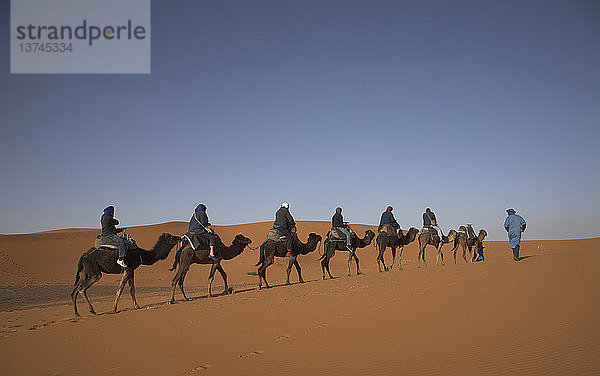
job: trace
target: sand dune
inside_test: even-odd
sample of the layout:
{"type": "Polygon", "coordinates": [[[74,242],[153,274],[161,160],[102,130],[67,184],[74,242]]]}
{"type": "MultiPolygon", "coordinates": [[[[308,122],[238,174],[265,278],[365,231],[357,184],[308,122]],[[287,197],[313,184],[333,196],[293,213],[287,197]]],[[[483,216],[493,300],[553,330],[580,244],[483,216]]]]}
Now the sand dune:
{"type": "MultiPolygon", "coordinates": [[[[331,269],[336,279],[322,281],[317,252],[299,258],[306,283],[285,286],[285,261],[279,260],[266,272],[273,289],[255,291],[257,251],[247,250],[234,260],[222,263],[237,294],[206,299],[208,266],[193,265],[185,281],[193,301],[168,304],[172,273],[167,270],[174,256],[151,267],[140,267],[136,273],[140,310],[133,310],[127,291],[122,295],[119,314],[108,314],[119,276],[106,276],[89,291],[99,316],[90,316],[80,299],[81,319],[74,319],[67,294],[74,277],[76,260],[91,245],[97,230],[63,230],[37,234],[0,236],[0,282],[3,306],[0,316],[0,374],[7,375],[149,374],[153,375],[202,374],[210,375],[349,374],[600,374],[600,310],[596,266],[600,260],[600,239],[525,242],[521,253],[528,258],[514,264],[505,242],[486,242],[486,263],[467,264],[460,258],[455,266],[446,248],[446,266],[435,267],[435,249],[427,248],[428,268],[416,269],[416,242],[404,248],[403,269],[378,274],[375,249],[371,246],[358,251],[364,276],[346,277],[346,252],[333,257],[331,269]]],[[[177,222],[129,229],[141,247],[150,248],[160,233],[182,234],[187,224],[177,222]]],[[[227,244],[240,232],[252,239],[254,247],[261,243],[271,222],[220,227],[216,229],[227,244]]],[[[299,235],[304,241],[310,231],[325,235],[330,224],[324,222],[300,222],[299,235]]],[[[361,236],[369,226],[353,226],[361,236]]],[[[216,276],[216,292],[223,285],[216,276]]],[[[292,281],[297,281],[296,271],[292,272],[292,281]]]]}

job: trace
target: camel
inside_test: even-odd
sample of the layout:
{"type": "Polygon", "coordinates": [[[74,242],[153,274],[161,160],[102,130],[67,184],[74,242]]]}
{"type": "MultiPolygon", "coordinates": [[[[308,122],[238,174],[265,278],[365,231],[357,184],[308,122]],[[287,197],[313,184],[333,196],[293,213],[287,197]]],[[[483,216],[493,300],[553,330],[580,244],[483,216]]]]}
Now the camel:
{"type": "Polygon", "coordinates": [[[436,248],[438,252],[436,258],[436,264],[437,266],[441,255],[442,265],[445,265],[442,250],[443,245],[453,242],[457,234],[456,230],[449,230],[448,236],[446,236],[442,233],[440,238],[435,229],[424,229],[418,234],[419,247],[418,262],[419,260],[418,266],[420,269],[421,258],[426,267],[427,265],[425,258],[425,249],[427,245],[432,245],[436,248]]]}
{"type": "Polygon", "coordinates": [[[482,242],[487,235],[487,230],[481,229],[477,237],[467,237],[466,230],[460,232],[465,226],[461,226],[454,241],[454,245],[451,251],[454,257],[454,262],[456,265],[456,252],[459,246],[461,246],[463,250],[463,257],[466,263],[468,263],[466,256],[466,250],[469,249],[469,254],[473,254],[473,247],[475,247],[475,253],[478,244],[482,242]]]}
{"type": "Polygon", "coordinates": [[[287,275],[286,285],[290,285],[290,274],[292,265],[296,267],[300,283],[304,283],[301,273],[301,269],[296,257],[300,255],[305,255],[316,250],[318,243],[322,240],[321,236],[315,233],[310,233],[306,243],[302,243],[296,235],[293,243],[291,255],[287,256],[287,246],[285,241],[274,241],[270,239],[266,239],[260,246],[260,258],[258,262],[255,266],[259,266],[258,271],[259,281],[257,289],[261,289],[263,280],[267,288],[270,288],[266,278],[266,271],[267,267],[274,263],[274,257],[284,257],[288,257],[288,266],[286,271],[287,275]]]}
{"type": "Polygon", "coordinates": [[[175,261],[171,270],[177,269],[172,281],[172,294],[170,303],[174,303],[176,286],[179,286],[181,293],[186,301],[192,300],[186,296],[184,289],[184,279],[192,264],[212,264],[209,274],[208,297],[215,297],[212,293],[212,284],[214,279],[215,271],[219,271],[225,284],[223,295],[233,292],[233,289],[228,286],[227,275],[221,265],[221,260],[230,260],[241,254],[244,250],[252,241],[252,240],[240,234],[233,239],[231,246],[226,246],[218,239],[215,244],[214,248],[215,254],[220,260],[216,262],[209,258],[209,246],[208,241],[203,242],[198,249],[194,250],[187,241],[183,241],[181,246],[176,253],[175,261]]]}
{"type": "Polygon", "coordinates": [[[375,233],[371,230],[366,230],[364,237],[361,240],[353,231],[352,234],[351,244],[352,252],[350,252],[346,246],[346,239],[338,240],[331,240],[329,236],[324,242],[324,251],[322,256],[320,257],[323,274],[322,277],[324,281],[326,279],[325,270],[328,273],[330,278],[335,278],[330,274],[329,265],[330,259],[334,256],[336,251],[345,251],[349,252],[348,265],[348,276],[352,275],[350,269],[352,260],[355,260],[358,275],[362,274],[359,268],[359,261],[355,252],[357,248],[364,248],[370,244],[375,236],[375,233]]]}
{"type": "Polygon", "coordinates": [[[382,231],[377,235],[376,244],[379,252],[377,260],[379,272],[382,272],[381,265],[383,263],[383,271],[391,271],[396,261],[396,248],[399,247],[399,268],[402,269],[402,264],[401,259],[404,246],[409,244],[415,240],[419,230],[412,226],[405,235],[400,229],[399,232],[402,237],[388,235],[388,232],[382,231]],[[385,265],[384,254],[387,247],[391,248],[393,260],[391,265],[389,268],[385,265]]]}
{"type": "Polygon", "coordinates": [[[116,249],[104,247],[93,247],[82,255],[78,262],[75,282],[71,295],[75,315],[80,316],[77,309],[77,296],[80,292],[88,303],[90,313],[96,314],[92,305],[87,295],[87,290],[102,277],[102,273],[111,274],[123,274],[120,284],[117,290],[112,312],[117,312],[118,301],[120,297],[125,284],[129,283],[131,296],[136,309],[140,308],[135,297],[134,270],[141,265],[152,265],[158,261],[163,260],[167,258],[172,248],[180,241],[179,237],[166,233],[161,234],[151,250],[145,250],[136,246],[133,248],[128,249],[125,261],[127,268],[123,268],[116,263],[118,256],[116,249]]]}

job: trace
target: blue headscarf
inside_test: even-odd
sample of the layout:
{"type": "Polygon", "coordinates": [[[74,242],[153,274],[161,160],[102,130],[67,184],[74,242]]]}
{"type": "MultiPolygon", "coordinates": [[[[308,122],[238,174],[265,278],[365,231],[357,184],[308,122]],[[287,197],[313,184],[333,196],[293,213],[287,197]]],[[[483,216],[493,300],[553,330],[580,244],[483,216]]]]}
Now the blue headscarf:
{"type": "Polygon", "coordinates": [[[195,211],[206,211],[206,206],[202,203],[201,203],[196,207],[195,211]]]}
{"type": "Polygon", "coordinates": [[[431,210],[430,208],[426,208],[426,212],[428,213],[432,211],[431,210]]]}
{"type": "Polygon", "coordinates": [[[506,211],[508,214],[509,215],[517,214],[516,213],[516,211],[514,209],[510,208],[511,209],[507,209],[506,211]]]}
{"type": "Polygon", "coordinates": [[[114,215],[114,206],[111,205],[111,206],[106,207],[103,212],[105,213],[103,214],[114,215]]]}

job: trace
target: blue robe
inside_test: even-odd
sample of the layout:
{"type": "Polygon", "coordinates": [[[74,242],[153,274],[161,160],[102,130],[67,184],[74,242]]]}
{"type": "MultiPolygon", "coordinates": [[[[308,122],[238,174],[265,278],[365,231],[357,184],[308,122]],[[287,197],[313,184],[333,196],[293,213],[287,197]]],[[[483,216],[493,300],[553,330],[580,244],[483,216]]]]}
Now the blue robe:
{"type": "Polygon", "coordinates": [[[515,247],[520,245],[521,237],[521,226],[526,223],[524,219],[520,216],[516,214],[511,214],[505,219],[504,227],[508,227],[509,247],[514,249],[515,247]]]}

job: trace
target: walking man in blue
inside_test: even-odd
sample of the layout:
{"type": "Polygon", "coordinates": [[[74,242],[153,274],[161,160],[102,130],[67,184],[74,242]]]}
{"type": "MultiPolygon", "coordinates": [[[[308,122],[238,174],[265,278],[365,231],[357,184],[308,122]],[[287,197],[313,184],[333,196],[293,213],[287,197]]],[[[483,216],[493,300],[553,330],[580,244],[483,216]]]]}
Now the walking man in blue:
{"type": "Polygon", "coordinates": [[[513,249],[513,261],[520,261],[519,252],[520,248],[521,234],[525,230],[526,226],[526,222],[521,216],[516,214],[515,210],[511,208],[506,210],[508,214],[504,224],[505,229],[508,233],[509,241],[509,247],[513,249]]]}

